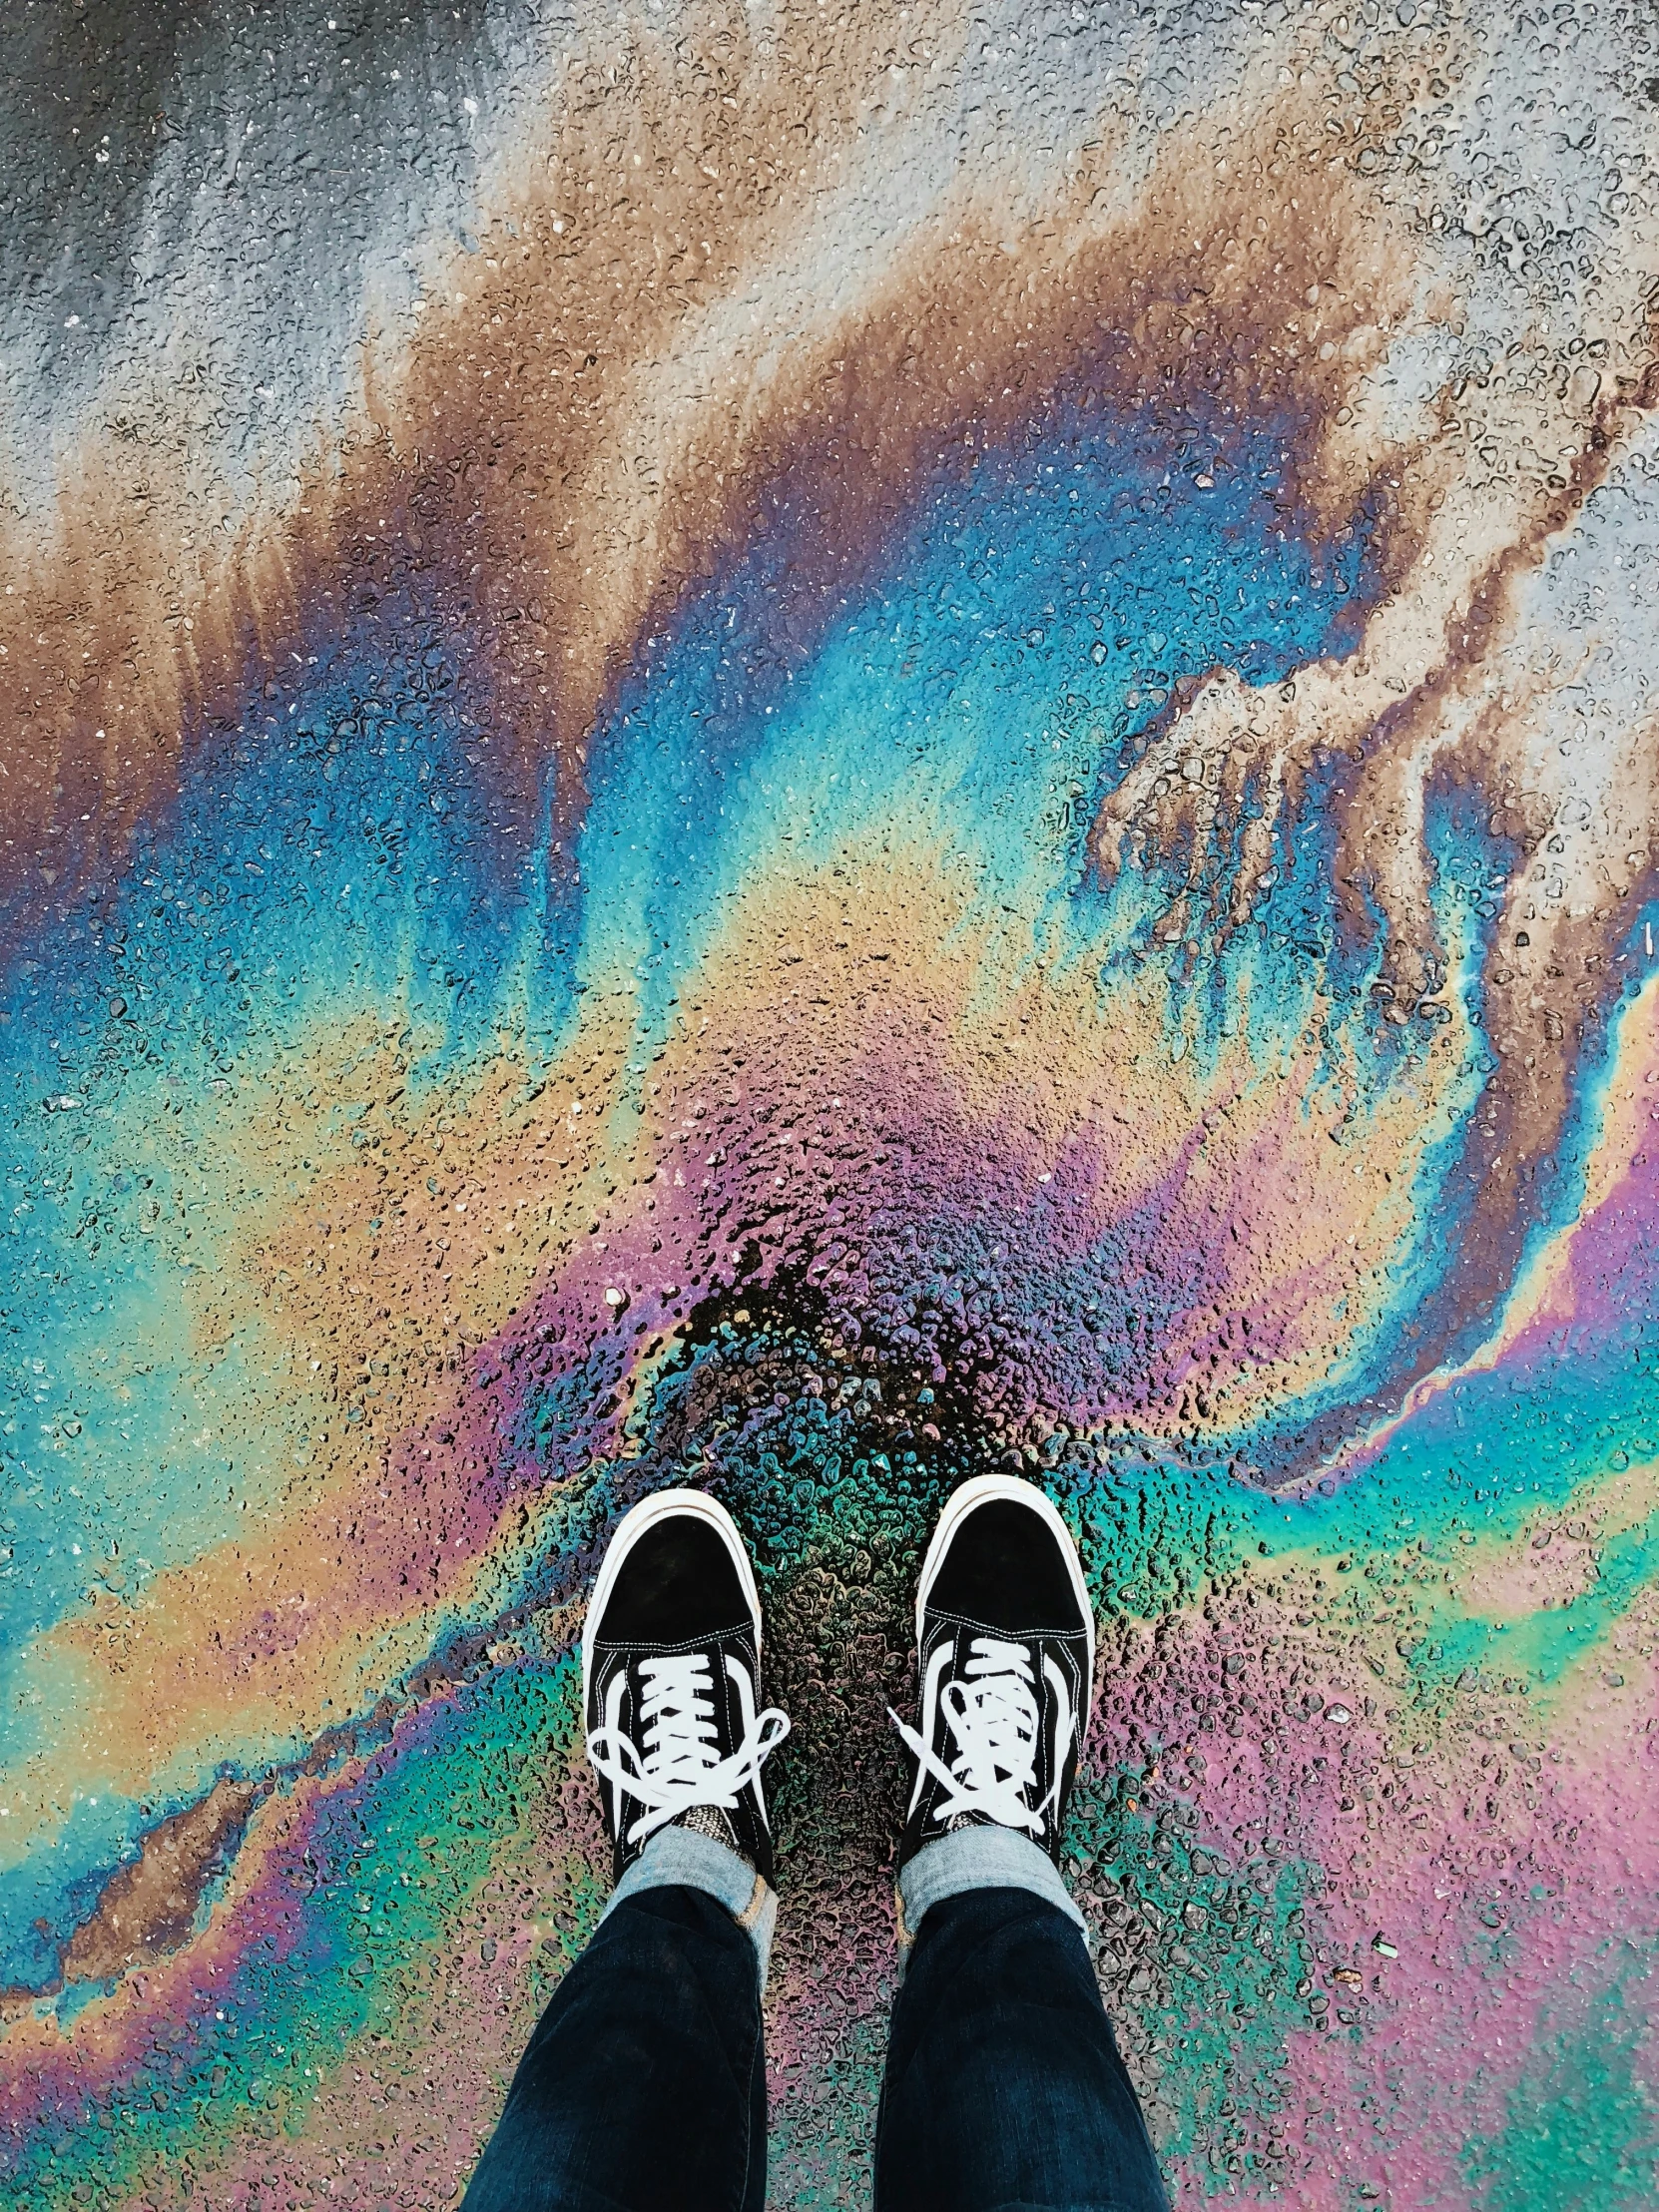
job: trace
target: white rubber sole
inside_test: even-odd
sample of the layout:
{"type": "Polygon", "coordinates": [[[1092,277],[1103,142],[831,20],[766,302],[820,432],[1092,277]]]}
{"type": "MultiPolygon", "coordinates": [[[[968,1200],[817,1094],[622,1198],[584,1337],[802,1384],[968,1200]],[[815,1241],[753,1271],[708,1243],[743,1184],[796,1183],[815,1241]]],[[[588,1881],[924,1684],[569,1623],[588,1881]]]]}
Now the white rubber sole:
{"type": "Polygon", "coordinates": [[[1056,1507],[1038,1485],[1011,1473],[991,1472],[974,1477],[954,1491],[946,1501],[925,1554],[917,1586],[916,1611],[916,1639],[920,1648],[925,1607],[948,1545],[966,1518],[979,1506],[994,1501],[1016,1502],[1038,1513],[1056,1537],[1064,1555],[1087,1634],[1090,1717],[1092,1713],[1095,1648],[1094,1617],[1076,1546],[1056,1507]]]}
{"type": "Polygon", "coordinates": [[[590,1625],[601,1616],[623,1565],[632,1549],[647,1531],[669,1517],[687,1513],[710,1524],[721,1536],[734,1561],[755,1628],[757,1655],[760,1649],[762,1622],[760,1600],[751,1562],[739,1530],[727,1509],[716,1498],[684,1486],[657,1491],[632,1507],[619,1524],[607,1548],[586,1610],[581,1647],[584,1692],[588,1674],[590,1625]]]}

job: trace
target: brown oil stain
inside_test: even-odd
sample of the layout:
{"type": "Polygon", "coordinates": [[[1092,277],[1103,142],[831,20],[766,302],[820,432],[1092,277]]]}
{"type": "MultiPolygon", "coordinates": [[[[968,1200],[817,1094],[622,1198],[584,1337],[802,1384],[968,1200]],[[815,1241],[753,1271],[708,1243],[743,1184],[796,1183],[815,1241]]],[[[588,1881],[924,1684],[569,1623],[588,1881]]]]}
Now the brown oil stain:
{"type": "Polygon", "coordinates": [[[55,910],[119,856],[135,822],[172,804],[190,735],[320,627],[438,624],[456,643],[463,702],[491,726],[503,840],[528,843],[545,766],[555,764],[560,820],[581,813],[586,737],[643,635],[668,618],[688,588],[776,523],[792,533],[788,648],[800,651],[940,465],[970,469],[1069,391],[1097,407],[1205,404],[1240,415],[1284,414],[1298,442],[1310,499],[1345,512],[1364,475],[1322,448],[1317,429],[1377,353],[1412,293],[1409,243],[1349,164],[1322,174],[1319,227],[1303,226],[1294,203],[1322,122],[1318,99],[1296,91],[1252,115],[1233,97],[1161,141],[1145,181],[1124,191],[1125,130],[1112,128],[1039,214],[1010,216],[1004,180],[958,179],[838,304],[815,297],[813,273],[846,257],[832,220],[854,206],[862,68],[881,68],[882,42],[835,41],[801,19],[776,74],[762,73],[746,17],[732,10],[674,52],[643,43],[627,72],[574,71],[552,104],[545,163],[525,161],[473,257],[454,257],[413,338],[370,352],[357,421],[291,502],[212,532],[189,478],[136,469],[107,431],[89,430],[62,482],[50,545],[36,534],[17,548],[27,608],[4,618],[7,802],[20,926],[55,910]]]}
{"type": "Polygon", "coordinates": [[[106,1979],[180,1949],[190,1937],[205,1886],[234,1854],[261,1792],[260,1785],[222,1780],[199,1802],[163,1821],[144,1838],[139,1858],[116,1872],[102,1890],[95,1914],[76,1930],[63,1955],[62,1977],[65,1982],[106,1979]]]}

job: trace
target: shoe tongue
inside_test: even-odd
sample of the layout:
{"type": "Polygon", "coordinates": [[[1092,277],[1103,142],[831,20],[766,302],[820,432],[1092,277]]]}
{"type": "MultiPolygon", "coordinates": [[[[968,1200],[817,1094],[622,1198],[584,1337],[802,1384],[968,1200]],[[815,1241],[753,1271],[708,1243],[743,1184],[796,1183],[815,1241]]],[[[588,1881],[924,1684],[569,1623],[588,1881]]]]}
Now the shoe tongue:
{"type": "Polygon", "coordinates": [[[695,1805],[671,1824],[719,1843],[731,1850],[748,1865],[752,1864],[738,1842],[736,1832],[725,1810],[717,1806],[695,1805]]]}

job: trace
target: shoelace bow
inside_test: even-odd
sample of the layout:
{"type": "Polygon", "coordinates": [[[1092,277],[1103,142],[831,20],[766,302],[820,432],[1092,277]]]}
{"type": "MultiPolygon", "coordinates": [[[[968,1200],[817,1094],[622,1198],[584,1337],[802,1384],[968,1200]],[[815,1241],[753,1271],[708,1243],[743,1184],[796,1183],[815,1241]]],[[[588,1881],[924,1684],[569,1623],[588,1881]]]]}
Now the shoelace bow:
{"type": "MultiPolygon", "coordinates": [[[[959,1814],[978,1814],[998,1825],[1040,1834],[1051,1805],[1058,1802],[1063,1760],[1057,1760],[1053,1784],[1040,1805],[1033,1810],[1026,1801],[1035,1780],[1040,1715],[1028,1645],[976,1635],[963,1674],[946,1682],[936,1695],[957,1750],[948,1767],[925,1739],[930,1729],[929,1701],[924,1693],[923,1734],[909,1728],[889,1706],[889,1715],[923,1771],[932,1775],[946,1791],[931,1818],[942,1827],[959,1814]]],[[[1056,1746],[1068,1739],[1075,1718],[1062,1673],[1046,1658],[1043,1669],[1058,1699],[1056,1746]]]]}
{"type": "Polygon", "coordinates": [[[742,1789],[757,1781],[764,1761],[790,1731],[789,1717],[778,1707],[757,1713],[749,1670],[728,1654],[725,1669],[736,1686],[744,1725],[734,1750],[720,1757],[710,1655],[695,1653],[647,1659],[639,1665],[643,1687],[638,1716],[639,1743],[618,1725],[627,1676],[620,1670],[608,1689],[605,1724],[588,1735],[590,1764],[625,1798],[635,1799],[646,1809],[627,1831],[627,1842],[636,1844],[697,1806],[735,1809],[742,1789]]]}

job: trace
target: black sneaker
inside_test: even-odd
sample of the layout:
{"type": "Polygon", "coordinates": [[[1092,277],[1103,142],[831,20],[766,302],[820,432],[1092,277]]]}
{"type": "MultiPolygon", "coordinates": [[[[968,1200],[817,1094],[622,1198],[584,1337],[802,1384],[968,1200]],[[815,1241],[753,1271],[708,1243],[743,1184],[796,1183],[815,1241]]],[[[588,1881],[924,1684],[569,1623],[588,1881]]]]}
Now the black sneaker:
{"type": "Polygon", "coordinates": [[[597,1774],[619,1880],[656,1832],[670,1825],[684,1825],[729,1845],[772,1887],[773,1854],[759,1769],[791,1725],[778,1708],[759,1711],[761,1610],[752,1567],[737,1527],[722,1504],[701,1492],[676,1487],[655,1493],[630,1509],[605,1552],[585,1621],[582,1655],[588,1757],[597,1774]]]}
{"type": "Polygon", "coordinates": [[[1000,1825],[1026,1834],[1058,1862],[1063,1823],[1093,1700],[1094,1623],[1076,1549],[1052,1502],[1036,1486],[1011,1474],[976,1476],[955,1491],[945,1504],[921,1568],[916,1608],[920,1706],[919,1733],[891,1715],[916,1764],[915,1778],[899,1858],[901,1867],[926,1845],[966,1825],[1000,1825]]]}

